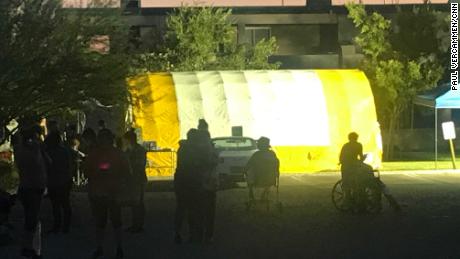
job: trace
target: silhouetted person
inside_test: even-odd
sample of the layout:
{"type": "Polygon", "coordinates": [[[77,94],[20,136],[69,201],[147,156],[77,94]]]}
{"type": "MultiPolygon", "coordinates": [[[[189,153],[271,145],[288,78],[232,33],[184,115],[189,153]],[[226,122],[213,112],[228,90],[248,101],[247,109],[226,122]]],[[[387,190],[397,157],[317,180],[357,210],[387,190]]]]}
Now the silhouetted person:
{"type": "Polygon", "coordinates": [[[340,154],[340,158],[341,170],[343,187],[345,192],[345,203],[353,202],[351,199],[351,192],[352,188],[356,187],[356,176],[359,172],[358,171],[363,160],[364,160],[363,149],[362,144],[358,142],[358,133],[353,132],[348,135],[349,142],[343,145],[340,154]]]}
{"type": "Polygon", "coordinates": [[[215,191],[209,191],[205,186],[208,182],[213,169],[217,163],[213,152],[213,148],[210,140],[209,133],[203,130],[197,130],[193,139],[187,141],[188,147],[191,151],[187,156],[191,162],[188,169],[187,167],[187,176],[186,187],[190,200],[188,208],[188,215],[191,233],[190,239],[192,243],[199,243],[212,240],[214,220],[215,202],[215,191]]]}
{"type": "Polygon", "coordinates": [[[3,190],[0,189],[0,246],[2,246],[10,244],[13,239],[10,233],[12,226],[9,222],[9,215],[12,207],[14,206],[16,198],[16,195],[11,195],[7,192],[3,190]]]}
{"type": "Polygon", "coordinates": [[[118,196],[121,190],[122,185],[122,181],[130,171],[129,163],[122,151],[114,147],[114,137],[111,131],[107,129],[102,129],[99,134],[97,147],[92,150],[84,162],[84,170],[88,177],[88,182],[89,186],[88,193],[91,206],[96,223],[96,235],[97,247],[92,258],[98,258],[103,256],[104,233],[108,218],[109,217],[114,229],[117,246],[117,258],[123,258],[121,227],[121,208],[118,201],[118,196]]]}
{"type": "Polygon", "coordinates": [[[132,225],[128,230],[133,233],[137,233],[143,230],[145,214],[144,195],[145,189],[147,182],[147,177],[145,169],[147,160],[146,154],[146,150],[141,145],[137,143],[137,137],[134,131],[130,130],[123,137],[123,145],[125,148],[125,153],[127,156],[131,167],[132,173],[130,181],[131,183],[131,187],[136,193],[135,197],[138,198],[136,203],[132,205],[132,225]]]}
{"type": "Polygon", "coordinates": [[[83,152],[79,151],[80,147],[80,141],[76,136],[75,138],[69,139],[66,142],[65,148],[67,149],[70,155],[70,169],[72,177],[79,177],[78,174],[80,170],[80,164],[83,159],[84,159],[85,155],[83,152]]]}
{"type": "MultiPolygon", "coordinates": [[[[394,211],[399,212],[401,209],[400,205],[392,195],[389,190],[383,182],[378,178],[374,177],[374,172],[373,167],[363,162],[362,162],[359,168],[357,175],[357,184],[362,186],[359,188],[361,192],[366,187],[382,193],[389,203],[390,206],[394,211]]],[[[364,195],[365,197],[365,192],[364,195]]],[[[380,197],[379,200],[380,202],[380,197]]]]}
{"type": "Polygon", "coordinates": [[[15,203],[16,197],[15,195],[11,195],[7,192],[3,190],[0,189],[0,226],[3,225],[9,225],[9,215],[12,207],[15,203]]]}
{"type": "Polygon", "coordinates": [[[216,170],[218,162],[218,155],[212,144],[210,137],[209,132],[205,130],[198,130],[197,137],[197,144],[194,148],[197,152],[201,152],[204,160],[202,166],[200,166],[200,175],[202,178],[201,191],[201,202],[200,221],[203,221],[198,226],[202,226],[202,230],[198,228],[198,241],[203,240],[208,243],[213,241],[216,204],[216,193],[218,185],[218,178],[216,170]]]}
{"type": "Polygon", "coordinates": [[[53,120],[51,120],[50,122],[49,120],[47,127],[48,131],[47,133],[48,135],[54,132],[59,132],[59,126],[57,121],[53,120]]]}
{"type": "Polygon", "coordinates": [[[246,165],[245,172],[247,174],[247,178],[249,191],[250,201],[254,201],[254,195],[253,191],[254,187],[263,187],[262,200],[268,200],[269,187],[276,185],[276,181],[279,176],[279,160],[276,155],[275,152],[270,149],[270,139],[265,137],[261,137],[257,142],[258,151],[253,154],[246,165]]]}
{"type": "Polygon", "coordinates": [[[192,155],[194,151],[193,147],[193,143],[196,142],[197,134],[198,131],[195,129],[190,129],[187,133],[187,139],[179,141],[179,148],[177,152],[177,163],[176,170],[174,176],[174,188],[176,200],[176,208],[174,222],[175,238],[175,243],[179,244],[182,242],[182,238],[181,233],[184,220],[187,213],[187,210],[193,201],[191,200],[189,195],[191,186],[189,182],[191,177],[191,169],[192,171],[194,166],[193,155],[192,155]]]}
{"type": "Polygon", "coordinates": [[[65,233],[69,232],[71,216],[70,192],[72,187],[71,156],[69,150],[63,144],[59,132],[51,132],[46,139],[46,151],[51,160],[51,163],[48,169],[47,181],[48,193],[52,206],[54,221],[53,227],[48,233],[57,233],[61,231],[65,233]]]}
{"type": "Polygon", "coordinates": [[[81,136],[81,141],[80,145],[79,150],[86,155],[89,154],[92,149],[96,147],[97,143],[97,135],[95,131],[91,128],[86,128],[83,132],[81,136]]]}
{"type": "Polygon", "coordinates": [[[22,138],[16,139],[14,149],[15,159],[19,173],[19,181],[18,196],[23,206],[25,219],[24,230],[25,228],[23,247],[21,255],[28,258],[41,258],[41,245],[39,217],[43,193],[46,187],[46,182],[47,166],[49,162],[47,155],[46,155],[40,139],[41,129],[39,125],[35,125],[20,131],[22,138]]]}
{"type": "Polygon", "coordinates": [[[205,119],[199,119],[197,129],[200,131],[208,132],[206,133],[208,138],[210,139],[211,137],[209,130],[209,126],[205,119]]]}

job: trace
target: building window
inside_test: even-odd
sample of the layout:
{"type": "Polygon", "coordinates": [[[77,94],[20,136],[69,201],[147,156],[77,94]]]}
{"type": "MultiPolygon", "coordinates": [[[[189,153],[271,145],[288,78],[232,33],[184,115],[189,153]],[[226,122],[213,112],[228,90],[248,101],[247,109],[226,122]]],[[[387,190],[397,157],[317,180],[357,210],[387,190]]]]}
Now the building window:
{"type": "Polygon", "coordinates": [[[245,41],[253,46],[255,45],[263,39],[264,39],[268,40],[271,36],[271,28],[269,27],[253,27],[249,26],[245,28],[245,41]]]}
{"type": "Polygon", "coordinates": [[[122,6],[124,6],[126,8],[139,8],[139,0],[122,0],[122,6]]]}

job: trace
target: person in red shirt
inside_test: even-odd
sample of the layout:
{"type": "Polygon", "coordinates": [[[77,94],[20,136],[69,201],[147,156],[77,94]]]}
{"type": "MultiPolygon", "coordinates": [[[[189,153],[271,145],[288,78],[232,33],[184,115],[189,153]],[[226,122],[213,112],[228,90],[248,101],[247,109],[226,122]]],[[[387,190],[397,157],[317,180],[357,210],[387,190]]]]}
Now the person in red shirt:
{"type": "Polygon", "coordinates": [[[88,155],[84,163],[84,170],[88,178],[88,193],[91,206],[96,223],[96,235],[97,247],[92,258],[98,258],[103,256],[104,233],[108,218],[109,216],[114,229],[117,246],[116,258],[123,258],[123,254],[121,232],[121,207],[116,196],[120,193],[123,179],[126,179],[126,174],[130,174],[130,168],[128,160],[121,150],[114,147],[114,136],[110,130],[106,129],[102,129],[99,133],[98,140],[98,144],[88,155]]]}

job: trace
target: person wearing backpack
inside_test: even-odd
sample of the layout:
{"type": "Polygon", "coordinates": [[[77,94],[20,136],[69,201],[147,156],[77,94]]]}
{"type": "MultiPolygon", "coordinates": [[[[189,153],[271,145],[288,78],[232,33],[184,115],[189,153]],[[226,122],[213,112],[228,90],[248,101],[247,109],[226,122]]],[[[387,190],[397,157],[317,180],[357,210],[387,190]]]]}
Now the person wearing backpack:
{"type": "Polygon", "coordinates": [[[108,218],[109,217],[113,226],[117,245],[116,256],[117,259],[123,258],[124,254],[122,246],[122,234],[121,229],[122,225],[121,218],[121,207],[118,201],[119,199],[118,195],[121,191],[123,179],[126,179],[126,174],[129,174],[130,170],[129,162],[123,152],[114,146],[114,136],[110,130],[106,129],[101,129],[98,136],[98,144],[88,155],[84,163],[84,170],[88,178],[88,191],[89,199],[96,225],[96,240],[97,246],[92,258],[99,258],[103,256],[104,233],[108,218]]]}

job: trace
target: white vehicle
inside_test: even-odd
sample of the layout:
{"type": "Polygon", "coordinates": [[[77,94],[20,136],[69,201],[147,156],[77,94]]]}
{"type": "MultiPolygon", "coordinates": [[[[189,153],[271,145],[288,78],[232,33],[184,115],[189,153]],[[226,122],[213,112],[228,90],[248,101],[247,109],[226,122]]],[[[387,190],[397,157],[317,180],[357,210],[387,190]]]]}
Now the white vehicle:
{"type": "Polygon", "coordinates": [[[254,139],[246,137],[220,137],[212,139],[214,146],[219,154],[219,163],[217,167],[217,173],[219,174],[219,178],[221,182],[231,182],[244,181],[244,168],[250,158],[257,150],[256,142],[254,139]]]}

